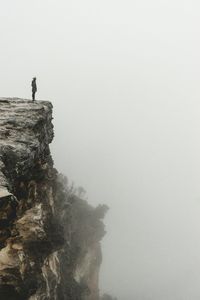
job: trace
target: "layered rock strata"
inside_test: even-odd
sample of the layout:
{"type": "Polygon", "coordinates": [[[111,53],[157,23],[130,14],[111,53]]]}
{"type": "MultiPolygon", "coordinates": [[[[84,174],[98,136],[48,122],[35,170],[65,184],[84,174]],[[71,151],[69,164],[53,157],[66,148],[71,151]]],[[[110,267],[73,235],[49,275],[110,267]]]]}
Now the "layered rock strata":
{"type": "Polygon", "coordinates": [[[75,194],[72,188],[68,187],[67,178],[59,174],[54,167],[49,148],[53,138],[52,111],[52,104],[46,101],[34,102],[29,100],[0,98],[0,105],[0,299],[5,300],[99,300],[98,283],[98,278],[101,261],[101,252],[100,241],[104,234],[104,226],[101,220],[106,210],[105,205],[94,208],[75,194]]]}

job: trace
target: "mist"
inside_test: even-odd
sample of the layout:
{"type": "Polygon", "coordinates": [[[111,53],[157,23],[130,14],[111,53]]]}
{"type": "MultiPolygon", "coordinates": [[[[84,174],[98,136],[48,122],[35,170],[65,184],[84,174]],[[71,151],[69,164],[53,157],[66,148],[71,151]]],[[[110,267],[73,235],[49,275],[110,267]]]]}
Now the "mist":
{"type": "Polygon", "coordinates": [[[100,280],[101,291],[109,293],[121,300],[196,300],[200,298],[199,282],[200,278],[200,90],[199,86],[200,74],[200,2],[193,0],[153,0],[117,1],[112,0],[92,1],[71,0],[15,1],[8,0],[2,4],[0,14],[1,54],[0,58],[1,74],[1,96],[31,98],[31,78],[37,76],[38,92],[35,99],[51,100],[54,107],[55,138],[51,147],[56,167],[78,186],[82,186],[87,192],[88,202],[95,206],[102,202],[111,207],[105,220],[107,234],[102,242],[103,258],[100,280]]]}

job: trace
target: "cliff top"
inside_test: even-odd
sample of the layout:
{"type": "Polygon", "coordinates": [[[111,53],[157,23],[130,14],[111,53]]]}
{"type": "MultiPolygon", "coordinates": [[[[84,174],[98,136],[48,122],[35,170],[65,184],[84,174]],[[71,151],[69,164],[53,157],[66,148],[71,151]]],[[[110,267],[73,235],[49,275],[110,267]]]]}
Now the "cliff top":
{"type": "Polygon", "coordinates": [[[52,104],[47,101],[35,101],[17,98],[0,98],[0,189],[9,186],[8,178],[10,181],[13,174],[17,177],[25,175],[26,170],[30,170],[36,160],[40,159],[49,152],[49,145],[53,138],[52,111],[52,104]],[[6,173],[9,169],[9,174],[6,173]],[[5,180],[5,173],[7,178],[5,180]]]}

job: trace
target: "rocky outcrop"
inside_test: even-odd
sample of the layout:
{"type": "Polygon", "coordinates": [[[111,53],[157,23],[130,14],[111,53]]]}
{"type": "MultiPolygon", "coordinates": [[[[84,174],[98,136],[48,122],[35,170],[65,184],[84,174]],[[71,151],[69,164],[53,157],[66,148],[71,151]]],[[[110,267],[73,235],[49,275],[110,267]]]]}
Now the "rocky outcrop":
{"type": "Polygon", "coordinates": [[[99,300],[98,283],[98,278],[101,261],[101,252],[100,241],[104,234],[104,226],[101,220],[107,208],[103,206],[94,208],[75,194],[72,188],[68,187],[67,178],[59,174],[53,166],[49,145],[53,139],[52,108],[51,103],[46,101],[34,102],[29,100],[0,98],[0,105],[0,238],[0,299],[13,300],[48,300],[99,300]]]}

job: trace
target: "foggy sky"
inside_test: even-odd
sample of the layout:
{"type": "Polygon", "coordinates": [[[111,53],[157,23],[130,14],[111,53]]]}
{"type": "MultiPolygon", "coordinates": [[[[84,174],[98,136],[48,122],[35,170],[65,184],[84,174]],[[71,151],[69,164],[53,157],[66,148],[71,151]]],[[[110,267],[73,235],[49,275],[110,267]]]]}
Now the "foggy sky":
{"type": "Polygon", "coordinates": [[[55,138],[51,148],[57,168],[64,173],[79,186],[83,186],[87,190],[88,200],[91,204],[106,203],[111,207],[105,221],[108,232],[102,244],[104,259],[101,274],[101,289],[116,296],[121,300],[196,300],[200,298],[200,105],[200,3],[196,0],[100,0],[39,0],[8,0],[1,3],[0,26],[1,46],[0,50],[1,96],[31,98],[30,82],[34,75],[38,80],[38,92],[35,98],[52,100],[54,107],[55,138]]]}

